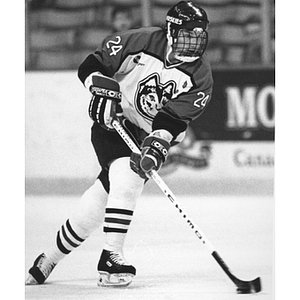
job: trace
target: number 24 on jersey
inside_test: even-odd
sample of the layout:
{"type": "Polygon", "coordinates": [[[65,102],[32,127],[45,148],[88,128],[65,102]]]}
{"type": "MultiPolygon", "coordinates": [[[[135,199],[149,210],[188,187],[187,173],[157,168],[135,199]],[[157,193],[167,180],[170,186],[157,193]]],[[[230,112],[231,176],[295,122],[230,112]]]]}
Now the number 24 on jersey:
{"type": "Polygon", "coordinates": [[[123,47],[124,46],[120,44],[121,42],[121,37],[117,35],[115,40],[110,40],[106,43],[106,47],[112,51],[109,54],[110,56],[117,55],[117,54],[123,47]]]}
{"type": "Polygon", "coordinates": [[[200,96],[199,98],[194,101],[194,106],[196,106],[198,108],[204,109],[204,108],[206,105],[209,99],[209,95],[207,95],[203,92],[198,92],[197,95],[200,96]]]}

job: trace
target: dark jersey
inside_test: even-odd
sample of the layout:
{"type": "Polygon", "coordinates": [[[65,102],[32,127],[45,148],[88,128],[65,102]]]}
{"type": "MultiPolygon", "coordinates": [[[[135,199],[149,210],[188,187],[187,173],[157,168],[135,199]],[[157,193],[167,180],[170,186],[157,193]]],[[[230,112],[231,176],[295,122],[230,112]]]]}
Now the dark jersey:
{"type": "Polygon", "coordinates": [[[102,46],[85,60],[79,68],[79,77],[83,83],[88,75],[95,71],[99,71],[103,74],[113,78],[119,83],[122,94],[122,107],[125,115],[131,122],[149,133],[155,129],[165,129],[172,133],[174,137],[186,129],[186,125],[201,114],[207,105],[211,98],[213,82],[210,66],[203,58],[190,63],[184,63],[170,64],[166,59],[167,40],[163,29],[151,27],[133,30],[109,36],[104,40],[102,46]]]}

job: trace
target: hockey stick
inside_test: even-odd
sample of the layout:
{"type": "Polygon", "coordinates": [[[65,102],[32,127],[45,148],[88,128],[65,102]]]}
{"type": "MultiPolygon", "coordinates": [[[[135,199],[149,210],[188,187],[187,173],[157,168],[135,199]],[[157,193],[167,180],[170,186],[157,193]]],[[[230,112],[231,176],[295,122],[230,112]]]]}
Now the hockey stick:
{"type": "MultiPolygon", "coordinates": [[[[244,281],[239,279],[231,273],[229,268],[213,246],[209,241],[204,234],[196,224],[191,219],[180,205],[175,196],[159,175],[155,170],[149,172],[150,177],[153,179],[165,195],[174,205],[178,211],[186,221],[188,225],[193,231],[201,242],[203,243],[220,266],[237,287],[237,293],[244,294],[257,293],[261,291],[261,282],[260,277],[250,281],[244,281]]],[[[124,141],[133,152],[140,154],[141,152],[140,150],[127,133],[121,124],[117,120],[113,120],[112,124],[115,129],[124,141]]]]}

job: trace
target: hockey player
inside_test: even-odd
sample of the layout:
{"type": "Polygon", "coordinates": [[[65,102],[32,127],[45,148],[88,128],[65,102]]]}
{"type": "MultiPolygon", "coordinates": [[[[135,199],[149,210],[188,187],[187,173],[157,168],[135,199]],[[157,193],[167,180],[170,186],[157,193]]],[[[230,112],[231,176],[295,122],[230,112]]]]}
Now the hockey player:
{"type": "Polygon", "coordinates": [[[91,133],[92,143],[100,165],[101,171],[95,183],[83,194],[77,208],[58,231],[52,247],[37,257],[29,272],[26,284],[42,284],[59,261],[80,245],[90,234],[104,222],[105,241],[98,265],[98,286],[124,286],[129,285],[136,273],[135,267],[126,262],[123,253],[124,241],[132,219],[136,203],[148,178],[147,173],[152,170],[159,170],[167,158],[169,148],[183,139],[189,122],[201,115],[211,98],[213,82],[210,66],[203,56],[208,42],[207,30],[209,22],[206,12],[193,2],[180,1],[167,12],[165,29],[154,27],[137,29],[111,35],[106,38],[99,49],[89,55],[79,67],[78,74],[79,78],[92,95],[89,107],[89,114],[94,122],[91,133]],[[118,119],[141,147],[141,155],[132,154],[128,147],[112,126],[113,119],[118,119]]]}

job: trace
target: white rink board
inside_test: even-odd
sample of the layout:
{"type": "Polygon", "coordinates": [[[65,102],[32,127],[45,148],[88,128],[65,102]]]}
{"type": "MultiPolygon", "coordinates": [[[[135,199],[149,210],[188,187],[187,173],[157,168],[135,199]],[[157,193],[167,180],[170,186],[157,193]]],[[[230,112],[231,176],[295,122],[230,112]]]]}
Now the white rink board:
{"type": "Polygon", "coordinates": [[[212,156],[209,168],[203,172],[202,176],[209,178],[219,179],[232,178],[249,178],[272,179],[274,178],[274,156],[275,148],[273,142],[212,142],[212,156]]]}
{"type": "Polygon", "coordinates": [[[53,177],[85,177],[94,176],[98,171],[97,160],[94,154],[90,139],[90,129],[92,122],[88,115],[88,106],[91,95],[84,87],[77,77],[76,72],[72,71],[66,72],[27,72],[25,77],[26,81],[25,99],[26,103],[26,116],[25,147],[26,153],[25,160],[26,178],[53,177]]]}
{"type": "MultiPolygon", "coordinates": [[[[95,178],[99,171],[98,163],[90,141],[90,128],[92,123],[87,112],[90,95],[79,80],[75,71],[66,72],[26,72],[26,140],[25,147],[26,178],[95,178]]],[[[274,142],[212,142],[212,155],[209,160],[209,167],[201,170],[201,178],[205,179],[244,178],[273,179],[274,168],[273,164],[274,158],[274,142]]],[[[198,173],[198,169],[192,170],[184,168],[184,172],[198,173]]],[[[194,149],[190,149],[191,154],[194,149]]]]}

